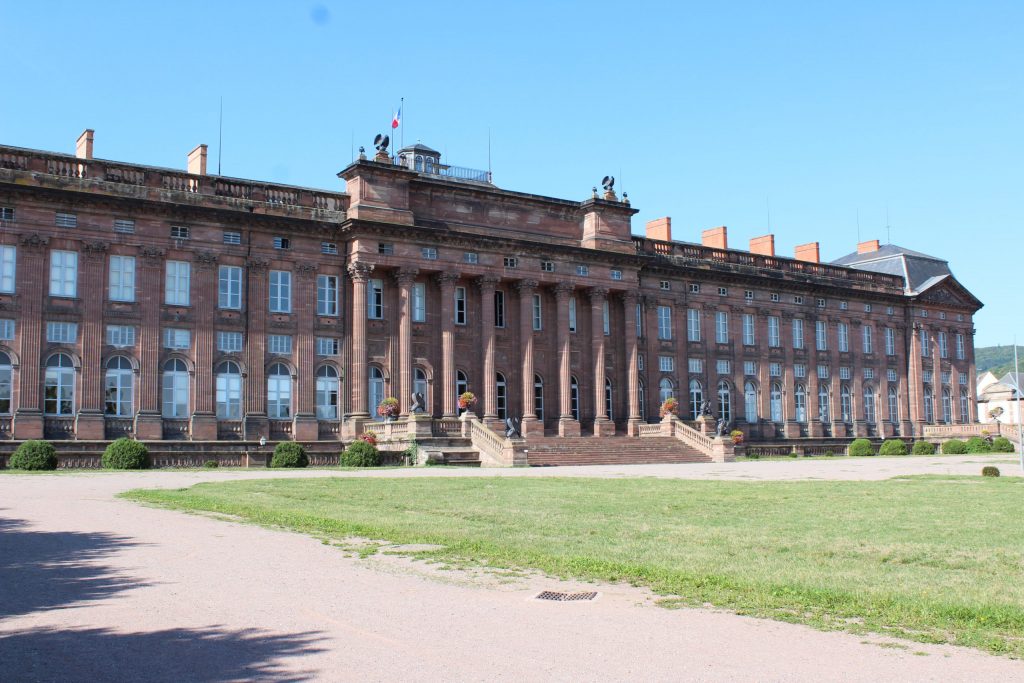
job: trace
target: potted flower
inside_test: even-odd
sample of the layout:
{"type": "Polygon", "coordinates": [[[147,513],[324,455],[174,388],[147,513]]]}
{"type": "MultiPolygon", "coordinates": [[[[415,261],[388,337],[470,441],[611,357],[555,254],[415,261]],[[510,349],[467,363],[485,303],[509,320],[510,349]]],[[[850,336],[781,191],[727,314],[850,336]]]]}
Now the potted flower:
{"type": "Polygon", "coordinates": [[[471,410],[477,401],[477,399],[472,392],[467,391],[461,394],[458,398],[458,407],[462,410],[471,410]]]}
{"type": "Polygon", "coordinates": [[[740,430],[737,429],[730,432],[730,436],[732,440],[734,445],[738,445],[742,444],[744,439],[744,433],[740,430]]]}
{"type": "Polygon", "coordinates": [[[359,439],[371,445],[376,446],[377,444],[378,437],[377,433],[371,430],[367,430],[362,433],[359,437],[359,439]]]}
{"type": "Polygon", "coordinates": [[[678,414],[679,407],[679,403],[677,399],[673,397],[668,397],[662,404],[660,410],[660,417],[664,418],[670,416],[674,416],[678,414]]]}
{"type": "Polygon", "coordinates": [[[399,416],[400,412],[400,406],[398,400],[393,397],[388,397],[381,401],[377,408],[377,414],[388,421],[399,416]]]}

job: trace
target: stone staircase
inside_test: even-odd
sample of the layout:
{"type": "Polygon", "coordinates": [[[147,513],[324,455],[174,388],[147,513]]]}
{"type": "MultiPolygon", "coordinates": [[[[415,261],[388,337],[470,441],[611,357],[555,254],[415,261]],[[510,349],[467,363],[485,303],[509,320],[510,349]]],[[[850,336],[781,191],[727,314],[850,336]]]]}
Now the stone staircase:
{"type": "Polygon", "coordinates": [[[420,448],[437,462],[453,466],[481,467],[479,451],[471,445],[471,439],[455,437],[436,437],[420,442],[420,448]]]}
{"type": "Polygon", "coordinates": [[[571,438],[551,437],[537,438],[531,437],[528,441],[529,450],[527,459],[529,466],[610,465],[670,463],[705,463],[712,462],[711,458],[677,439],[670,437],[629,437],[624,435],[604,438],[587,437],[571,438]]]}

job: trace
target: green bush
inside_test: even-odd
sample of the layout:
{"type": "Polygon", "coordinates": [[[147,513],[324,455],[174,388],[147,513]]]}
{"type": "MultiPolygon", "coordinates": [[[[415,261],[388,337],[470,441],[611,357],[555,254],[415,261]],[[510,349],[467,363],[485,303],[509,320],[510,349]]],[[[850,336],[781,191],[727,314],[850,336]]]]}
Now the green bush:
{"type": "Polygon", "coordinates": [[[967,448],[967,453],[974,454],[990,453],[992,450],[991,445],[982,437],[975,436],[968,439],[966,444],[967,448]]]}
{"type": "Polygon", "coordinates": [[[8,461],[8,467],[13,469],[32,470],[53,470],[57,468],[58,461],[55,449],[51,443],[41,440],[28,440],[19,445],[8,461]]]}
{"type": "Polygon", "coordinates": [[[203,468],[219,468],[219,461],[215,460],[208,460],[203,463],[203,468]]]}
{"type": "Polygon", "coordinates": [[[964,441],[956,439],[950,439],[942,444],[942,454],[964,454],[968,452],[968,446],[964,441]]]}
{"type": "Polygon", "coordinates": [[[879,455],[906,455],[909,453],[905,442],[900,439],[887,439],[882,444],[879,450],[879,455]]]}
{"type": "Polygon", "coordinates": [[[294,442],[281,442],[276,445],[271,460],[270,467],[275,468],[301,468],[308,466],[308,457],[302,445],[294,442]]]}
{"type": "Polygon", "coordinates": [[[935,452],[935,446],[930,442],[921,440],[914,443],[911,452],[915,455],[933,455],[935,452]]]}
{"type": "Polygon", "coordinates": [[[372,467],[379,466],[381,462],[381,457],[380,452],[377,447],[362,440],[356,440],[349,445],[341,454],[341,465],[347,467],[372,467]]]}
{"type": "Polygon", "coordinates": [[[875,454],[869,439],[859,438],[856,439],[849,445],[847,453],[851,456],[871,456],[875,454]]]}
{"type": "Polygon", "coordinates": [[[982,468],[982,477],[1000,477],[1000,472],[998,468],[994,466],[986,466],[982,468]]]}
{"type": "Polygon", "coordinates": [[[1000,436],[993,439],[992,446],[992,452],[1001,453],[1013,453],[1015,450],[1013,443],[1005,437],[1000,436]]]}
{"type": "Polygon", "coordinates": [[[826,450],[823,455],[827,457],[834,457],[835,453],[831,450],[826,450]]]}
{"type": "Polygon", "coordinates": [[[138,469],[145,469],[149,467],[150,461],[147,447],[142,443],[126,437],[122,437],[110,443],[105,450],[101,459],[102,468],[127,470],[138,469]]]}

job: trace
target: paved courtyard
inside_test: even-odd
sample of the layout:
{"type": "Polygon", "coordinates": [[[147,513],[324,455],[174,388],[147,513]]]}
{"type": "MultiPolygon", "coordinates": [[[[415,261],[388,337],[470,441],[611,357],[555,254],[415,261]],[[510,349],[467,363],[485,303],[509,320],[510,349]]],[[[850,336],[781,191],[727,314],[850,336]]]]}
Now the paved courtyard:
{"type": "Polygon", "coordinates": [[[281,476],[639,476],[736,479],[880,479],[906,473],[977,474],[983,464],[996,460],[1006,476],[1017,471],[1011,455],[754,462],[729,464],[491,470],[403,469],[351,473],[314,470],[296,472],[230,471],[0,475],[0,681],[420,680],[425,681],[500,680],[942,680],[1002,681],[1024,679],[1024,663],[960,648],[896,642],[737,616],[711,610],[659,609],[647,592],[627,586],[597,586],[598,600],[586,604],[535,601],[537,591],[585,588],[537,576],[509,577],[439,570],[386,554],[363,560],[306,536],[135,505],[115,498],[116,493],[134,487],[183,487],[202,481],[281,476]]]}

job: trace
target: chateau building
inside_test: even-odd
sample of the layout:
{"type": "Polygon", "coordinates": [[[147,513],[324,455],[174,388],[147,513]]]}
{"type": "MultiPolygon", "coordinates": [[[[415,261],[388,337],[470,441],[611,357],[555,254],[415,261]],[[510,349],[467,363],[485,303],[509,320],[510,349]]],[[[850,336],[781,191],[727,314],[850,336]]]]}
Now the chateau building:
{"type": "Polygon", "coordinates": [[[93,130],[79,137],[75,156],[0,145],[0,437],[103,439],[129,434],[141,439],[340,439],[356,435],[373,419],[380,400],[394,395],[407,416],[417,391],[435,417],[457,416],[459,394],[470,390],[480,398],[475,409],[488,424],[521,415],[524,435],[636,434],[643,422],[655,422],[663,399],[678,397],[683,418],[695,417],[703,404],[756,442],[784,438],[920,435],[925,424],[975,422],[974,314],[982,304],[955,279],[944,260],[870,240],[834,263],[821,263],[818,242],[797,247],[794,259],[776,255],[772,234],[751,240],[748,251],[729,247],[726,227],[704,230],[700,244],[674,241],[669,218],[650,222],[643,237],[631,234],[632,206],[611,187],[580,202],[499,189],[488,173],[451,166],[423,144],[359,159],[340,172],[344,193],[209,175],[204,145],[188,155],[187,172],[93,158],[93,130]]]}

